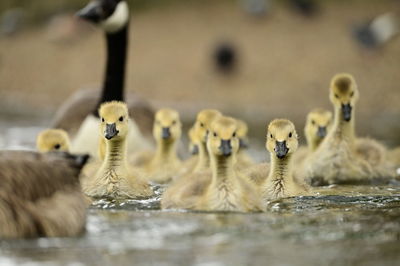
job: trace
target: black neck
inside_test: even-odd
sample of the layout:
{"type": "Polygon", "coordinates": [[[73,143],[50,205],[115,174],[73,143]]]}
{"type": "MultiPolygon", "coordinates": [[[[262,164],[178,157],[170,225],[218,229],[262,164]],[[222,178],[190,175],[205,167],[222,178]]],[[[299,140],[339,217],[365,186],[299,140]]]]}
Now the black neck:
{"type": "Polygon", "coordinates": [[[98,109],[102,103],[115,100],[118,101],[124,101],[124,85],[125,71],[127,51],[128,37],[128,26],[124,26],[122,29],[114,33],[106,33],[107,57],[105,76],[103,84],[102,93],[101,97],[93,113],[96,116],[98,116],[98,109]]]}

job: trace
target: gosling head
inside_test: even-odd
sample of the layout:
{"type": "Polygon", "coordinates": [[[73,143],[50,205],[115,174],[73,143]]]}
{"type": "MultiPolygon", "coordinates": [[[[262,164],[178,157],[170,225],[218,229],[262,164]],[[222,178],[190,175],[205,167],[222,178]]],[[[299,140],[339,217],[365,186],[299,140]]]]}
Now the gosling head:
{"type": "Polygon", "coordinates": [[[267,150],[271,153],[271,155],[275,156],[279,159],[283,159],[294,153],[298,147],[298,137],[295,128],[294,124],[290,121],[286,119],[274,119],[269,125],[267,131],[267,137],[266,146],[267,150]]]}
{"type": "Polygon", "coordinates": [[[171,142],[175,141],[181,137],[181,124],[179,114],[177,111],[170,109],[164,108],[166,109],[161,109],[156,113],[155,118],[153,129],[153,135],[156,140],[166,142],[171,142]]]}
{"type": "Polygon", "coordinates": [[[346,73],[342,73],[334,76],[331,81],[330,88],[330,99],[336,108],[340,108],[343,120],[347,122],[351,121],[352,115],[352,111],[359,97],[359,94],[355,80],[352,75],[346,73]]]}
{"type": "Polygon", "coordinates": [[[200,111],[197,116],[195,124],[195,129],[197,136],[198,141],[205,143],[206,141],[210,126],[216,118],[220,117],[222,115],[219,111],[212,109],[206,109],[201,111],[200,111]]]}
{"type": "Polygon", "coordinates": [[[324,109],[318,108],[319,109],[315,109],[308,113],[306,121],[306,125],[304,131],[305,131],[305,135],[308,143],[317,143],[321,142],[323,138],[327,135],[327,133],[332,121],[332,112],[324,109]]]}
{"type": "Polygon", "coordinates": [[[239,140],[239,147],[240,149],[244,149],[248,148],[248,137],[247,139],[248,128],[247,123],[242,120],[236,119],[238,127],[237,133],[239,140]]]}
{"type": "Polygon", "coordinates": [[[120,140],[125,139],[128,133],[128,122],[129,118],[127,106],[125,103],[117,101],[107,102],[102,104],[99,109],[99,114],[101,121],[100,129],[101,131],[101,135],[106,139],[104,140],[109,141],[120,140]]]}
{"type": "Polygon", "coordinates": [[[236,120],[232,118],[222,116],[214,120],[210,127],[210,133],[207,142],[207,148],[209,152],[214,155],[220,157],[229,157],[238,152],[239,146],[239,139],[237,135],[237,131],[238,129],[236,120]]]}
{"type": "Polygon", "coordinates": [[[189,151],[191,155],[195,155],[199,153],[199,148],[197,143],[196,145],[196,132],[194,126],[190,128],[188,132],[189,142],[189,151]]]}
{"type": "Polygon", "coordinates": [[[54,151],[59,151],[68,152],[70,147],[70,143],[68,133],[65,131],[61,129],[49,129],[41,131],[37,137],[36,143],[38,151],[44,153],[54,151]]]}
{"type": "Polygon", "coordinates": [[[77,16],[88,21],[99,25],[108,33],[113,33],[117,32],[127,25],[129,21],[129,8],[127,2],[123,0],[93,0],[81,10],[77,12],[77,16]]]}

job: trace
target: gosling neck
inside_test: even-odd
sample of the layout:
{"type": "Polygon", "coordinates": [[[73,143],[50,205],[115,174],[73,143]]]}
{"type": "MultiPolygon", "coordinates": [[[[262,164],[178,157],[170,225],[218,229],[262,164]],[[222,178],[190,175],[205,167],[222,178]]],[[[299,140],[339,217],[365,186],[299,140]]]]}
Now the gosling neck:
{"type": "Polygon", "coordinates": [[[268,178],[266,179],[270,181],[283,180],[281,181],[286,180],[290,177],[291,177],[291,172],[290,165],[291,155],[289,154],[284,157],[284,158],[280,159],[275,156],[276,155],[271,153],[271,169],[268,178]]]}
{"type": "Polygon", "coordinates": [[[160,161],[166,163],[172,162],[178,159],[176,149],[176,141],[174,140],[164,140],[162,139],[157,141],[157,147],[154,159],[156,161],[160,161]]]}
{"type": "Polygon", "coordinates": [[[118,140],[106,140],[105,145],[106,143],[106,153],[105,158],[103,164],[103,166],[109,169],[118,169],[122,167],[126,167],[127,166],[126,159],[126,151],[127,153],[126,141],[125,139],[122,139],[118,140]]]}
{"type": "Polygon", "coordinates": [[[335,109],[335,115],[333,127],[331,131],[334,135],[340,138],[349,142],[353,142],[355,138],[355,107],[353,106],[351,115],[351,119],[350,121],[346,121],[344,120],[342,111],[340,106],[336,106],[335,109]]]}
{"type": "Polygon", "coordinates": [[[198,161],[195,168],[194,167],[194,172],[197,172],[206,169],[210,164],[210,159],[209,155],[207,151],[207,147],[206,142],[203,142],[203,141],[199,143],[198,148],[199,146],[198,161]]]}
{"type": "Polygon", "coordinates": [[[313,152],[317,149],[321,142],[322,142],[323,138],[313,138],[307,137],[308,149],[312,152],[313,152]]]}
{"type": "Polygon", "coordinates": [[[236,159],[234,154],[229,155],[231,156],[216,155],[212,154],[210,157],[211,168],[212,172],[213,182],[216,183],[225,183],[231,179],[235,174],[234,169],[234,163],[236,159]]]}
{"type": "Polygon", "coordinates": [[[106,66],[101,96],[95,110],[93,110],[93,114],[98,117],[98,109],[102,103],[112,101],[124,101],[124,86],[125,72],[127,51],[128,35],[128,22],[122,29],[116,32],[112,33],[106,33],[106,54],[107,52],[106,66]]]}

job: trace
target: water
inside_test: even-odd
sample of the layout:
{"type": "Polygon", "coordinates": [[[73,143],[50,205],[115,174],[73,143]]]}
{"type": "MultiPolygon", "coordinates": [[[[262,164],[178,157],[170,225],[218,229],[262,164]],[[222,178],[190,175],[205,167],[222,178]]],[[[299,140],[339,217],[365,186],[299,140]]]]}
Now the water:
{"type": "MultiPolygon", "coordinates": [[[[52,265],[56,264],[69,265],[197,265],[201,266],[238,265],[400,265],[400,186],[394,184],[390,186],[358,187],[347,187],[333,186],[319,189],[319,197],[300,197],[270,202],[266,213],[249,214],[233,213],[212,213],[159,210],[159,200],[163,187],[156,187],[157,196],[149,200],[135,200],[120,202],[102,200],[96,201],[88,211],[87,227],[84,235],[77,238],[64,238],[0,241],[0,265],[52,265]]],[[[19,147],[32,148],[36,134],[40,127],[18,128],[9,126],[0,128],[3,139],[3,147],[19,147]]]]}

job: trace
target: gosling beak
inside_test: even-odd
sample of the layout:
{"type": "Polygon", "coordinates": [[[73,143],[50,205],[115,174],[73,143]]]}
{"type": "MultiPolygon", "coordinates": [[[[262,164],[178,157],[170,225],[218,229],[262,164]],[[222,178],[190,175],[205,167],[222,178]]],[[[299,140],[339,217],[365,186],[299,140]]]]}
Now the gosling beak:
{"type": "Polygon", "coordinates": [[[104,135],[107,140],[109,140],[116,136],[119,132],[116,128],[116,124],[114,123],[112,124],[106,124],[106,126],[105,135],[104,135]]]}
{"type": "Polygon", "coordinates": [[[317,136],[320,138],[324,138],[326,136],[327,132],[327,131],[326,127],[320,126],[318,127],[317,136]]]}
{"type": "Polygon", "coordinates": [[[232,153],[232,151],[231,140],[221,140],[221,143],[219,148],[223,156],[227,156],[226,157],[231,155],[232,153]]]}
{"type": "Polygon", "coordinates": [[[91,1],[90,3],[86,5],[83,9],[79,10],[76,14],[78,17],[93,23],[99,23],[102,17],[102,9],[100,5],[99,1],[91,1]]]}
{"type": "Polygon", "coordinates": [[[199,149],[198,145],[193,145],[191,150],[191,154],[194,155],[198,154],[199,153],[199,149]]]}
{"type": "Polygon", "coordinates": [[[283,142],[276,141],[276,145],[274,151],[275,149],[276,156],[280,159],[284,158],[287,154],[289,150],[286,145],[286,141],[281,141],[283,142]]]}
{"type": "Polygon", "coordinates": [[[343,117],[346,122],[349,122],[351,120],[351,116],[352,108],[350,104],[342,104],[342,111],[343,117]]]}
{"type": "Polygon", "coordinates": [[[242,149],[247,149],[248,147],[248,143],[245,139],[241,139],[240,137],[239,142],[239,148],[242,149]]]}
{"type": "Polygon", "coordinates": [[[162,130],[162,139],[169,139],[171,136],[170,129],[167,127],[163,127],[162,130]]]}

